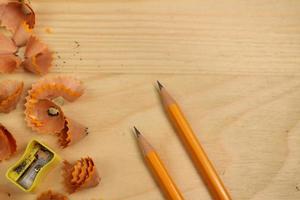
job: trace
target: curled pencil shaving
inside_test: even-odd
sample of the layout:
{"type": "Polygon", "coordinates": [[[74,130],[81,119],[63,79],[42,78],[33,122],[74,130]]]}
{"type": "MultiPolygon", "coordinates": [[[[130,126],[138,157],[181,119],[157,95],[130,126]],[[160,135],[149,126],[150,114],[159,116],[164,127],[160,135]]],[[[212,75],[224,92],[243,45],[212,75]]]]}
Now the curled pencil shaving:
{"type": "Polygon", "coordinates": [[[72,174],[71,184],[76,187],[77,186],[81,184],[84,180],[87,174],[88,163],[84,161],[87,161],[83,159],[82,159],[78,161],[77,162],[73,167],[72,174]]]}
{"type": "Polygon", "coordinates": [[[74,193],[75,189],[75,188],[71,183],[72,177],[72,173],[73,167],[68,161],[64,161],[63,164],[63,176],[65,187],[68,193],[74,193]]]}
{"type": "Polygon", "coordinates": [[[100,180],[97,171],[95,171],[94,163],[93,163],[92,159],[88,157],[89,158],[83,158],[79,161],[76,164],[73,169],[72,173],[72,177],[71,181],[72,185],[79,186],[81,187],[79,188],[85,188],[92,187],[98,184],[100,180]],[[78,169],[76,171],[76,165],[78,169]],[[78,163],[82,163],[80,164],[78,166],[78,163]]]}
{"type": "Polygon", "coordinates": [[[27,104],[26,112],[27,110],[26,116],[27,122],[30,122],[30,126],[36,131],[42,133],[51,133],[49,134],[59,133],[64,127],[64,115],[61,109],[55,104],[50,100],[46,99],[36,100],[28,100],[27,98],[27,102],[31,102],[28,106],[27,104]],[[56,110],[58,114],[51,114],[50,110],[56,110]]]}
{"type": "MultiPolygon", "coordinates": [[[[58,76],[60,77],[46,78],[42,79],[33,85],[26,98],[25,109],[25,120],[27,121],[27,125],[37,132],[42,133],[49,133],[57,134],[62,132],[65,127],[66,121],[64,114],[59,106],[55,104],[52,100],[61,97],[69,101],[74,101],[82,95],[84,91],[82,84],[79,80],[71,77],[62,77],[58,76]],[[56,110],[56,114],[52,113],[56,110]]],[[[69,123],[68,123],[72,130],[73,126],[78,127],[78,125],[71,123],[72,128],[69,123]]]]}
{"type": "Polygon", "coordinates": [[[1,25],[5,27],[9,30],[14,34],[19,28],[20,25],[24,22],[27,24],[30,29],[33,29],[35,24],[35,14],[33,10],[30,6],[29,4],[21,2],[15,1],[17,2],[12,2],[2,3],[0,6],[0,17],[1,25]]]}
{"type": "Polygon", "coordinates": [[[61,97],[69,101],[74,101],[82,95],[84,91],[84,89],[81,82],[74,78],[70,77],[54,77],[52,78],[48,78],[42,79],[38,82],[33,85],[26,98],[25,109],[25,120],[27,121],[27,125],[37,132],[42,133],[48,133],[57,134],[59,138],[59,142],[62,147],[65,148],[68,146],[77,142],[87,135],[87,128],[79,123],[65,116],[61,108],[53,102],[61,97]]]}
{"type": "Polygon", "coordinates": [[[75,183],[80,183],[79,180],[80,177],[77,175],[79,174],[86,171],[86,167],[87,167],[82,161],[82,159],[80,159],[73,167],[72,172],[71,170],[72,175],[71,173],[72,177],[71,175],[71,181],[70,181],[72,185],[77,184],[75,183]]]}
{"type": "Polygon", "coordinates": [[[24,1],[23,1],[22,5],[23,5],[22,9],[24,14],[25,14],[25,21],[28,26],[28,28],[33,29],[35,25],[35,13],[34,11],[29,4],[24,1]]]}
{"type": "Polygon", "coordinates": [[[47,45],[43,43],[35,36],[31,36],[29,39],[28,44],[27,43],[24,55],[26,57],[30,57],[34,56],[38,54],[42,51],[46,49],[47,49],[47,45]]]}
{"type": "Polygon", "coordinates": [[[65,117],[65,125],[61,132],[59,134],[59,143],[63,149],[71,145],[76,143],[81,140],[86,136],[88,135],[88,128],[85,126],[68,117],[65,117]]]}
{"type": "Polygon", "coordinates": [[[79,141],[80,140],[88,134],[88,128],[75,121],[71,119],[66,117],[65,120],[65,126],[63,130],[59,133],[59,144],[64,148],[79,141]]]}
{"type": "Polygon", "coordinates": [[[5,160],[9,158],[16,152],[16,148],[17,148],[16,142],[14,138],[10,132],[1,124],[0,125],[0,161],[1,161],[5,160]]]}
{"type": "Polygon", "coordinates": [[[5,80],[0,83],[0,112],[5,113],[7,113],[15,109],[17,104],[19,101],[23,90],[24,84],[22,81],[9,80],[5,80]]]}
{"type": "Polygon", "coordinates": [[[13,40],[12,40],[4,35],[5,34],[0,33],[0,73],[10,73],[12,72],[20,65],[21,61],[19,57],[18,57],[14,54],[17,50],[17,48],[13,40]]]}
{"type": "Polygon", "coordinates": [[[65,120],[65,126],[63,130],[59,134],[59,142],[62,147],[65,148],[68,146],[73,144],[79,141],[88,134],[88,128],[75,121],[71,119],[66,117],[65,120]]]}
{"type": "Polygon", "coordinates": [[[21,47],[26,45],[28,40],[29,40],[29,39],[33,32],[33,29],[29,28],[29,26],[24,20],[20,25],[16,31],[13,36],[13,39],[16,45],[16,46],[21,47]]]}
{"type": "Polygon", "coordinates": [[[8,37],[1,33],[0,34],[0,55],[8,54],[12,54],[16,52],[17,50],[17,48],[13,40],[12,40],[8,37]]]}
{"type": "Polygon", "coordinates": [[[39,40],[34,36],[31,35],[29,39],[28,40],[24,54],[25,58],[24,62],[22,64],[25,69],[31,72],[36,74],[43,75],[47,73],[52,65],[52,61],[53,59],[52,54],[46,45],[39,40]]]}
{"type": "Polygon", "coordinates": [[[86,178],[84,182],[81,186],[81,188],[88,188],[97,186],[100,182],[100,180],[101,180],[97,170],[96,169],[93,161],[90,157],[88,160],[88,169],[87,167],[88,175],[87,174],[86,178]]]}
{"type": "Polygon", "coordinates": [[[3,73],[11,73],[17,69],[20,65],[21,63],[21,59],[18,57],[12,54],[7,54],[5,55],[0,55],[0,74],[3,73]]]}
{"type": "Polygon", "coordinates": [[[85,188],[89,188],[97,186],[100,182],[100,178],[96,168],[92,159],[88,157],[87,158],[83,158],[72,164],[66,161],[64,161],[63,172],[64,181],[66,189],[69,193],[73,193],[77,191],[85,188]]]}
{"type": "Polygon", "coordinates": [[[0,3],[0,16],[2,16],[5,8],[6,4],[2,3],[1,5],[0,3]]]}
{"type": "Polygon", "coordinates": [[[68,200],[68,196],[67,198],[65,195],[55,192],[54,192],[50,190],[49,190],[45,192],[44,192],[37,197],[37,200],[68,200]]]}
{"type": "Polygon", "coordinates": [[[61,97],[66,100],[70,102],[72,102],[76,100],[83,94],[84,90],[84,88],[82,82],[75,78],[67,76],[56,76],[58,77],[46,78],[42,79],[37,82],[33,84],[31,89],[28,93],[28,98],[33,99],[46,99],[53,100],[59,97],[61,97]]]}
{"type": "Polygon", "coordinates": [[[22,7],[23,7],[22,3],[16,2],[8,2],[10,3],[2,4],[2,13],[0,17],[1,25],[6,27],[6,28],[14,33],[18,27],[21,22],[21,21],[25,20],[25,16],[22,10],[23,10],[22,7]]]}

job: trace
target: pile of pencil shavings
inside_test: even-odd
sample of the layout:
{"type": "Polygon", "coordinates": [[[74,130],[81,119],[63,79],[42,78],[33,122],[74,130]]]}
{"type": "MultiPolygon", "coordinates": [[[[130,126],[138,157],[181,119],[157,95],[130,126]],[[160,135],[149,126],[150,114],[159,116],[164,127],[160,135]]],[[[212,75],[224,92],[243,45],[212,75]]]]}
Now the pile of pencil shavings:
{"type": "Polygon", "coordinates": [[[35,74],[41,75],[45,74],[49,71],[53,59],[52,56],[52,52],[48,48],[46,44],[42,43],[34,33],[35,19],[35,14],[33,10],[29,4],[22,2],[14,1],[0,4],[0,20],[2,28],[5,30],[0,33],[0,73],[11,73],[21,66],[26,70],[35,74]],[[18,54],[21,47],[25,47],[25,52],[23,58],[18,54]]]}
{"type": "MultiPolygon", "coordinates": [[[[84,89],[82,82],[73,77],[67,76],[55,76],[57,77],[42,78],[31,86],[25,99],[24,112],[26,124],[34,131],[41,134],[52,134],[58,138],[59,147],[66,148],[82,140],[88,133],[88,128],[67,115],[63,111],[62,107],[65,101],[69,102],[73,102],[83,95],[84,89]]],[[[25,0],[19,1],[0,2],[0,74],[7,73],[11,73],[19,69],[38,75],[44,75],[48,73],[53,61],[52,53],[49,49],[47,45],[40,41],[34,32],[36,15],[30,4],[25,0]]],[[[66,191],[72,193],[85,188],[94,187],[100,183],[100,178],[93,160],[89,158],[83,158],[74,164],[65,161],[62,169],[66,191]]],[[[8,113],[16,109],[18,103],[21,99],[24,89],[24,82],[16,80],[4,80],[0,82],[0,113],[8,113]]],[[[18,151],[17,142],[13,135],[4,125],[0,124],[0,162],[8,159],[18,151]]],[[[49,191],[41,194],[38,198],[39,200],[54,199],[67,199],[67,197],[58,193],[49,191]]]]}
{"type": "MultiPolygon", "coordinates": [[[[84,89],[82,82],[75,78],[70,76],[55,76],[57,77],[43,78],[33,84],[27,95],[25,105],[25,120],[27,124],[32,130],[41,134],[51,134],[57,136],[59,144],[63,149],[73,144],[78,142],[87,135],[87,127],[66,116],[61,107],[65,101],[73,102],[83,95],[84,89]]],[[[85,188],[93,187],[99,184],[100,180],[98,173],[93,160],[89,158],[82,158],[73,165],[66,161],[64,162],[63,173],[64,181],[67,192],[72,193],[85,188]]],[[[1,93],[6,100],[1,100],[1,105],[9,105],[4,111],[12,110],[12,102],[14,102],[13,108],[16,108],[16,103],[20,98],[20,94],[23,89],[23,82],[7,81],[0,87],[1,93]]],[[[7,130],[3,125],[0,125],[0,161],[10,158],[15,153],[17,148],[16,141],[12,133],[7,130]]]]}
{"type": "MultiPolygon", "coordinates": [[[[83,139],[88,133],[88,128],[85,126],[66,116],[62,110],[61,105],[66,101],[72,102],[78,99],[84,92],[84,88],[82,82],[73,77],[67,76],[56,76],[58,77],[46,78],[41,79],[34,84],[28,92],[28,96],[26,98],[24,115],[25,113],[25,120],[27,124],[32,130],[42,134],[52,134],[58,136],[58,141],[61,147],[65,148],[83,139]]],[[[0,112],[7,113],[15,109],[20,100],[24,85],[23,81],[7,80],[0,82],[0,112]]],[[[5,142],[10,140],[4,140],[0,142],[4,143],[0,148],[9,145],[9,143],[5,142]]],[[[7,135],[8,132],[1,131],[7,135]]],[[[9,134],[11,138],[13,136],[9,134]]],[[[2,156],[0,155],[0,161],[2,156]]]]}

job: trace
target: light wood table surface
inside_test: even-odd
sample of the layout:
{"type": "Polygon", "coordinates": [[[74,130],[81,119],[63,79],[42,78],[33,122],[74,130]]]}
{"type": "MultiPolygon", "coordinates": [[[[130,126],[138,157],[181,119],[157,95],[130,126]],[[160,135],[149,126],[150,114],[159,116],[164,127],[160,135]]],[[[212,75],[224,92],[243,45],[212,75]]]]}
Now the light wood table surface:
{"type": "MultiPolygon", "coordinates": [[[[9,161],[0,163],[0,189],[10,193],[10,199],[21,200],[32,200],[39,193],[49,188],[58,191],[63,191],[60,166],[53,170],[40,186],[35,194],[25,194],[6,180],[4,176],[6,169],[21,156],[28,141],[34,137],[44,141],[55,149],[62,158],[73,161],[87,155],[92,156],[102,177],[102,182],[98,187],[78,192],[69,197],[73,200],[160,200],[164,199],[143,162],[131,130],[135,124],[155,147],[187,200],[206,200],[211,199],[207,191],[165,115],[155,88],[155,81],[160,80],[174,96],[182,107],[207,152],[235,200],[296,200],[300,198],[300,1],[294,0],[279,1],[275,0],[256,0],[252,1],[234,0],[223,1],[197,0],[98,0],[83,1],[37,0],[32,2],[37,14],[36,32],[50,47],[55,53],[55,65],[48,76],[67,74],[72,74],[83,80],[87,91],[80,99],[63,107],[64,112],[89,127],[90,135],[77,144],[61,151],[54,136],[37,134],[25,126],[22,101],[12,113],[0,115],[0,120],[16,136],[19,152],[9,161]]],[[[27,90],[39,77],[20,71],[10,75],[0,75],[0,81],[8,78],[24,80],[27,90]]]]}

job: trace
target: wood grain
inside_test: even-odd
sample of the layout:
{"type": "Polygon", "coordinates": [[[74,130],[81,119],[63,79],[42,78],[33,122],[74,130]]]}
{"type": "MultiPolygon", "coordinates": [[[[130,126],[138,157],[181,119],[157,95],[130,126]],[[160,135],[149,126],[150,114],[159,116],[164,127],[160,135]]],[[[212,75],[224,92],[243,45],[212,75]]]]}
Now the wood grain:
{"type": "MultiPolygon", "coordinates": [[[[103,178],[101,184],[95,188],[70,195],[71,200],[159,200],[163,198],[144,164],[130,128],[135,124],[155,147],[187,200],[210,199],[208,193],[166,117],[163,111],[154,86],[157,78],[165,85],[181,105],[207,152],[235,200],[300,200],[300,61],[300,2],[295,0],[279,1],[272,0],[260,1],[249,1],[233,0],[218,2],[207,0],[166,1],[133,0],[73,1],[41,0],[32,2],[38,17],[36,32],[51,48],[55,53],[55,64],[50,75],[65,74],[72,74],[83,80],[87,89],[85,94],[74,103],[66,104],[62,109],[90,128],[90,135],[79,143],[64,150],[59,149],[54,136],[38,135],[26,127],[23,114],[23,103],[19,104],[17,109],[9,114],[0,114],[0,122],[15,134],[19,149],[18,154],[8,161],[0,163],[0,192],[5,191],[11,194],[10,199],[23,200],[33,200],[38,193],[50,188],[63,192],[59,167],[52,171],[34,194],[24,194],[5,179],[4,175],[7,168],[19,158],[29,140],[33,137],[40,139],[54,148],[63,158],[71,161],[87,155],[92,155],[103,178]]],[[[19,71],[11,75],[1,75],[0,81],[8,78],[23,80],[28,88],[38,77],[19,71]]]]}

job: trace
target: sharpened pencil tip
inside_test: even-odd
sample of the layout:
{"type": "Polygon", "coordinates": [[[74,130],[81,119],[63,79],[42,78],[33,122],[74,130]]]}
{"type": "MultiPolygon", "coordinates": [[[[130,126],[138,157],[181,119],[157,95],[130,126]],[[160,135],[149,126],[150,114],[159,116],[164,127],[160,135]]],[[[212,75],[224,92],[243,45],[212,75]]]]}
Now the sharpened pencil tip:
{"type": "Polygon", "coordinates": [[[163,87],[163,86],[157,79],[157,84],[158,84],[160,91],[163,87]]]}
{"type": "Polygon", "coordinates": [[[141,134],[138,129],[134,126],[133,129],[134,127],[135,132],[135,136],[138,138],[141,134]]]}

